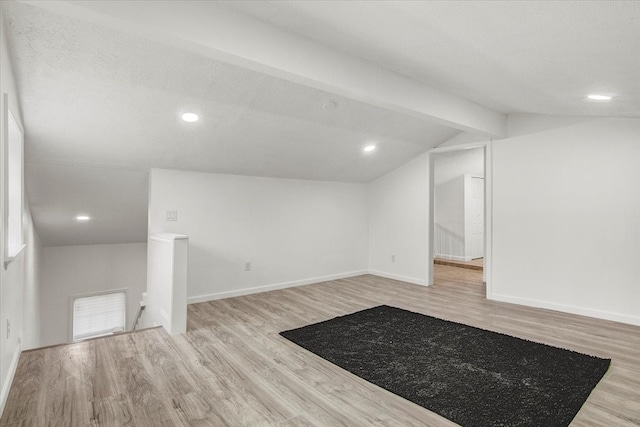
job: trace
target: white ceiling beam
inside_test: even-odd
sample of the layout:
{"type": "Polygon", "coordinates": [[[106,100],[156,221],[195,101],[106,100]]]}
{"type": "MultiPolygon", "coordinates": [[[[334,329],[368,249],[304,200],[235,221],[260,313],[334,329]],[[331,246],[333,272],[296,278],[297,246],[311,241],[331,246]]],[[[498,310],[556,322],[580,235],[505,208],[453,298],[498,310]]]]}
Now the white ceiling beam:
{"type": "Polygon", "coordinates": [[[24,1],[60,14],[104,25],[218,60],[381,107],[473,133],[496,137],[506,136],[506,115],[393,72],[370,62],[345,54],[252,17],[226,9],[215,2],[189,1],[174,2],[160,1],[121,2],[107,1],[81,2],[77,1],[24,1]]]}

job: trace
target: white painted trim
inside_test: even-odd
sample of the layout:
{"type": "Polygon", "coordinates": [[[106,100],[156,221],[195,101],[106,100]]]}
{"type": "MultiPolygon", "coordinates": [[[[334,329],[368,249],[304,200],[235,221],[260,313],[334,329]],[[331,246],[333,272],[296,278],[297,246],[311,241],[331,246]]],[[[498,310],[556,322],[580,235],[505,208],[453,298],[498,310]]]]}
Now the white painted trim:
{"type": "Polygon", "coordinates": [[[483,280],[486,285],[486,297],[488,300],[492,290],[492,275],[493,269],[492,265],[493,255],[492,249],[493,237],[493,173],[493,140],[489,140],[485,147],[484,159],[485,163],[484,171],[485,179],[485,187],[484,191],[485,203],[484,234],[485,242],[483,266],[483,280]]]}
{"type": "Polygon", "coordinates": [[[2,119],[4,130],[2,137],[2,149],[3,164],[4,220],[2,226],[4,236],[2,242],[4,249],[4,269],[7,270],[10,263],[14,261],[24,248],[24,232],[23,215],[26,209],[25,202],[24,163],[24,129],[22,125],[13,113],[9,103],[9,95],[5,92],[2,96],[3,109],[4,113],[2,119]],[[13,139],[10,138],[10,123],[16,127],[20,134],[19,160],[18,164],[20,168],[20,188],[21,194],[19,220],[19,243],[9,241],[10,236],[9,213],[10,208],[9,205],[10,182],[9,170],[16,166],[11,164],[11,148],[13,139]],[[12,242],[14,246],[10,246],[12,242]]]}
{"type": "Polygon", "coordinates": [[[394,274],[375,270],[369,270],[368,274],[374,275],[390,279],[402,281],[423,286],[429,286],[424,279],[415,278],[411,277],[394,274]]]}
{"type": "Polygon", "coordinates": [[[484,192],[485,202],[484,235],[485,245],[484,249],[483,276],[483,280],[486,285],[486,298],[490,299],[492,287],[492,260],[493,256],[492,249],[493,209],[493,194],[492,190],[493,182],[492,149],[493,139],[478,141],[448,146],[436,147],[428,152],[429,158],[429,200],[427,225],[428,234],[425,239],[428,243],[427,252],[427,281],[426,285],[430,285],[434,283],[433,271],[434,249],[434,220],[435,216],[434,205],[435,198],[434,165],[435,163],[434,154],[484,147],[484,181],[485,187],[484,192]]]}
{"type": "Polygon", "coordinates": [[[640,316],[636,316],[628,315],[601,310],[587,308],[555,303],[551,302],[525,298],[516,297],[500,294],[493,294],[487,299],[503,302],[527,306],[531,307],[547,309],[562,312],[602,319],[640,326],[640,316]]]}
{"type": "Polygon", "coordinates": [[[427,236],[426,235],[427,247],[425,264],[426,268],[426,281],[425,285],[429,286],[434,284],[434,252],[435,216],[435,160],[433,155],[429,154],[427,161],[428,172],[426,177],[428,190],[427,198],[428,198],[427,214],[425,219],[427,236]]]}
{"type": "Polygon", "coordinates": [[[359,270],[331,275],[305,279],[255,287],[237,290],[220,292],[216,293],[187,297],[187,304],[191,304],[228,298],[276,290],[318,283],[357,276],[370,273],[366,270],[359,270]]]}
{"type": "Polygon", "coordinates": [[[190,236],[186,235],[170,233],[157,233],[149,235],[149,239],[156,241],[159,241],[165,243],[169,242],[169,243],[174,241],[175,240],[188,240],[190,236]]]}
{"type": "Polygon", "coordinates": [[[22,351],[20,340],[14,353],[7,375],[5,382],[2,387],[2,390],[0,396],[0,417],[2,416],[6,403],[8,396],[15,374],[20,356],[22,351]]]}

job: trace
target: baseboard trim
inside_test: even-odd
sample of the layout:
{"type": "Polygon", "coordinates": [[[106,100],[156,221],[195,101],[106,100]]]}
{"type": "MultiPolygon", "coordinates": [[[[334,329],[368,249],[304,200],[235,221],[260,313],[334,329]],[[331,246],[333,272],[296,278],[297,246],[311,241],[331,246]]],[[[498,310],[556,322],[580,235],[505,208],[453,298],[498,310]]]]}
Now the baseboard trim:
{"type": "Polygon", "coordinates": [[[601,310],[586,308],[554,303],[546,301],[516,297],[494,293],[487,298],[492,300],[545,309],[580,315],[590,317],[606,320],[614,321],[633,325],[640,326],[640,316],[634,316],[617,313],[601,310]]]}
{"type": "Polygon", "coordinates": [[[187,297],[187,303],[190,304],[234,297],[288,288],[324,282],[334,280],[358,276],[369,273],[367,270],[361,270],[357,271],[348,272],[293,281],[255,287],[209,294],[187,297]]]}
{"type": "Polygon", "coordinates": [[[425,286],[427,286],[426,280],[406,276],[398,275],[393,273],[389,273],[376,270],[369,270],[369,274],[378,276],[390,279],[397,280],[414,284],[425,286]]]}
{"type": "Polygon", "coordinates": [[[8,372],[7,377],[0,393],[0,417],[2,416],[7,400],[12,383],[16,372],[19,359],[21,352],[21,344],[18,344],[13,356],[8,372]]]}

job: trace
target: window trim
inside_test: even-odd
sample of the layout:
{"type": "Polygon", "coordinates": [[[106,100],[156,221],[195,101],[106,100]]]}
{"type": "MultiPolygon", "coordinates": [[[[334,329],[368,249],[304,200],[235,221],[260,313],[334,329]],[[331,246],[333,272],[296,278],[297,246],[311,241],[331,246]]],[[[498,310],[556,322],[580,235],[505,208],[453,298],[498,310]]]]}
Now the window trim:
{"type": "MultiPolygon", "coordinates": [[[[89,297],[119,293],[125,293],[125,311],[124,328],[123,332],[129,332],[127,327],[129,319],[128,311],[129,299],[129,288],[119,288],[117,289],[103,290],[89,293],[77,294],[69,296],[69,305],[68,328],[68,343],[81,342],[91,338],[87,338],[80,340],[74,342],[73,337],[74,305],[74,301],[79,298],[89,297]]],[[[91,337],[96,338],[98,337],[91,337]]]]}
{"type": "Polygon", "coordinates": [[[2,102],[3,117],[2,154],[3,159],[4,211],[3,231],[4,269],[19,255],[26,246],[24,242],[24,227],[23,218],[25,210],[24,162],[24,129],[18,119],[9,106],[9,95],[4,92],[2,102]],[[10,234],[9,214],[10,210],[10,176],[11,162],[12,142],[10,139],[10,123],[16,128],[19,133],[18,162],[20,178],[20,192],[19,213],[17,221],[17,230],[13,230],[10,234]],[[10,235],[12,236],[17,233],[18,241],[12,245],[10,241],[10,235]]]}

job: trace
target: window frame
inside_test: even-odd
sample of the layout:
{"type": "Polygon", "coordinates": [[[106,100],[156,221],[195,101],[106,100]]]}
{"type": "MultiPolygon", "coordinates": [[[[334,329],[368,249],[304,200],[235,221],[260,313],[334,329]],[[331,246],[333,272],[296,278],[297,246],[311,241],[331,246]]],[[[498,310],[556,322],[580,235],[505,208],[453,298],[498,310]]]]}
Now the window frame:
{"type": "Polygon", "coordinates": [[[124,293],[125,295],[124,324],[123,333],[128,332],[128,327],[127,327],[129,319],[128,312],[129,296],[128,294],[129,288],[121,288],[117,289],[104,290],[95,292],[72,295],[69,298],[69,313],[68,336],[68,342],[71,343],[78,342],[110,335],[104,335],[84,338],[76,341],[73,340],[74,336],[73,330],[74,322],[74,303],[76,299],[90,297],[120,293],[124,293]]]}
{"type": "Polygon", "coordinates": [[[24,228],[23,219],[25,208],[24,163],[24,130],[21,124],[9,106],[8,94],[3,93],[3,129],[2,142],[4,209],[3,237],[4,263],[5,270],[24,248],[24,228]],[[18,212],[15,212],[16,203],[11,201],[15,179],[15,167],[18,167],[18,187],[19,193],[18,212]],[[20,135],[17,141],[12,136],[12,128],[20,135]],[[12,221],[10,221],[10,212],[11,214],[12,221]]]}

